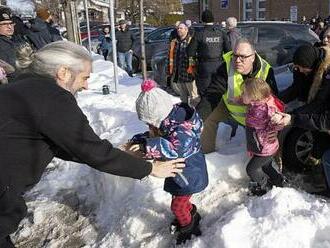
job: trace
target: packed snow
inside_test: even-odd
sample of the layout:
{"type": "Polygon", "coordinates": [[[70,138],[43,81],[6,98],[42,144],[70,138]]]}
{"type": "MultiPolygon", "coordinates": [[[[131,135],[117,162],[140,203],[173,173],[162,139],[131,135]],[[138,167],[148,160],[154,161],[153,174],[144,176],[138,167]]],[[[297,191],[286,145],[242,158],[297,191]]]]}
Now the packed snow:
{"type": "MultiPolygon", "coordinates": [[[[28,215],[21,223],[19,229],[12,237],[17,247],[27,248],[44,247],[99,247],[103,248],[114,247],[174,247],[175,237],[169,233],[169,226],[174,217],[170,210],[171,195],[163,191],[163,179],[149,177],[142,180],[136,180],[118,177],[99,172],[85,165],[54,159],[47,168],[41,181],[25,195],[28,207],[28,215]]],[[[202,192],[193,196],[192,201],[197,206],[202,218],[201,223],[202,236],[193,238],[181,247],[186,247],[267,248],[305,248],[309,247],[318,248],[330,247],[330,208],[329,201],[306,193],[301,190],[292,188],[275,188],[262,197],[247,196],[248,179],[245,171],[245,167],[249,159],[246,154],[244,129],[239,128],[235,137],[230,139],[230,127],[221,123],[217,138],[217,151],[206,156],[209,176],[209,186],[202,192]]],[[[105,61],[99,56],[95,55],[89,89],[79,94],[77,99],[95,132],[104,139],[108,139],[116,146],[126,142],[135,133],[146,131],[147,126],[138,120],[135,110],[135,100],[140,90],[141,77],[130,78],[124,71],[119,69],[120,82],[117,94],[102,95],[102,86],[108,84],[114,91],[112,62],[105,61]]],[[[173,97],[173,102],[178,102],[178,98],[173,97]]]]}

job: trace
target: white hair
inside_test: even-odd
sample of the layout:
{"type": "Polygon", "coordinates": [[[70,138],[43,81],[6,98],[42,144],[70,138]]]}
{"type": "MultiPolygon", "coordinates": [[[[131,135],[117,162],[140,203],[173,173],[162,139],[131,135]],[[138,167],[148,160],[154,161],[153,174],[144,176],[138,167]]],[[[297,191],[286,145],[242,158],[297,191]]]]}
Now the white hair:
{"type": "Polygon", "coordinates": [[[23,71],[32,72],[37,74],[50,76],[55,78],[58,70],[61,66],[66,66],[75,74],[83,71],[84,67],[84,62],[92,62],[91,56],[85,48],[72,42],[68,41],[56,41],[58,42],[53,42],[47,45],[35,52],[33,50],[30,46],[24,46],[18,49],[17,54],[17,59],[16,64],[17,68],[23,71]]]}
{"type": "Polygon", "coordinates": [[[235,28],[237,25],[237,19],[234,17],[228,17],[226,20],[227,28],[235,28]]]}

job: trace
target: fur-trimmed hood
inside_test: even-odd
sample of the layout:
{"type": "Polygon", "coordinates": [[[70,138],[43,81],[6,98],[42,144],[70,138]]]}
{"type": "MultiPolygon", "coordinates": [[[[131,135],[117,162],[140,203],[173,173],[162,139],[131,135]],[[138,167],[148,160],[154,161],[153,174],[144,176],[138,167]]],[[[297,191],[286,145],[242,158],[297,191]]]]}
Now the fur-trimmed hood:
{"type": "Polygon", "coordinates": [[[314,99],[320,88],[322,83],[323,79],[325,73],[330,73],[330,48],[324,47],[321,48],[324,50],[324,58],[322,58],[322,60],[315,73],[315,75],[313,81],[313,82],[309,91],[308,99],[308,103],[309,103],[314,99]]]}

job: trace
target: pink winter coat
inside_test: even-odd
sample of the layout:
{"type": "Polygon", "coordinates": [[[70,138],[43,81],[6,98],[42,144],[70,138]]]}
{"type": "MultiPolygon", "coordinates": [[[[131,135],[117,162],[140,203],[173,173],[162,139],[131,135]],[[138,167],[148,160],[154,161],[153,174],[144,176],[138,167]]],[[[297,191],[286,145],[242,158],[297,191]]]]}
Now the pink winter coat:
{"type": "Polygon", "coordinates": [[[268,134],[271,132],[282,130],[284,126],[275,125],[271,123],[271,118],[275,112],[283,110],[283,103],[277,99],[275,104],[275,96],[271,96],[263,101],[252,102],[248,105],[246,117],[246,130],[247,146],[247,150],[251,153],[255,155],[262,156],[270,156],[275,154],[279,147],[279,143],[277,138],[274,142],[268,142],[268,134]]]}

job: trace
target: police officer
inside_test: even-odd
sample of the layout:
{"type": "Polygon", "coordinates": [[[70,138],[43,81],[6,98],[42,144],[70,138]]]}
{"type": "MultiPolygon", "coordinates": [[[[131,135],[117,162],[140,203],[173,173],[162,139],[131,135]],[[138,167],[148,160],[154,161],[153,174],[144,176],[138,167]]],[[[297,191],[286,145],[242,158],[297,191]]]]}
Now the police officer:
{"type": "Polygon", "coordinates": [[[189,62],[189,66],[188,70],[194,70],[194,66],[195,67],[193,58],[197,58],[197,65],[196,82],[199,93],[200,96],[204,96],[205,92],[211,81],[212,74],[216,72],[217,68],[223,63],[222,54],[227,52],[231,50],[230,42],[226,33],[219,27],[214,25],[214,18],[212,12],[206,9],[202,14],[202,20],[205,26],[200,32],[196,32],[192,40],[187,52],[190,59],[189,62]]]}

